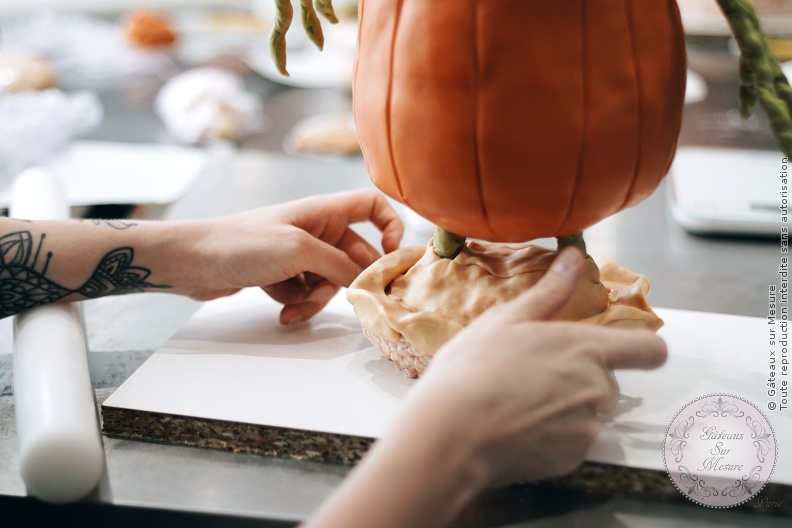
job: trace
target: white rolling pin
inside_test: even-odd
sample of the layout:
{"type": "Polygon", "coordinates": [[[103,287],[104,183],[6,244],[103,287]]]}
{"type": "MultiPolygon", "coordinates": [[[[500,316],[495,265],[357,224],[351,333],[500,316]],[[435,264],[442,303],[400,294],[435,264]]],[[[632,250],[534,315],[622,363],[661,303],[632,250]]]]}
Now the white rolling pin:
{"type": "MultiPolygon", "coordinates": [[[[40,306],[14,316],[14,392],[21,475],[29,494],[47,502],[63,504],[83,498],[96,487],[104,470],[104,453],[96,406],[89,372],[86,341],[80,305],[73,303],[40,306]]],[[[33,168],[20,174],[15,183],[9,217],[33,220],[70,218],[69,206],[59,180],[48,171],[33,168]]]]}

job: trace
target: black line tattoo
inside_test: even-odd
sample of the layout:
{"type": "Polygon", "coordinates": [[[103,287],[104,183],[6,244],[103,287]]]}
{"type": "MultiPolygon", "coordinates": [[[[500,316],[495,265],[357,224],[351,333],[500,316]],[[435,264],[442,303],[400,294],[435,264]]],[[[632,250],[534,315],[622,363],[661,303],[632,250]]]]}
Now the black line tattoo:
{"type": "MultiPolygon", "coordinates": [[[[41,248],[43,245],[44,238],[47,236],[43,232],[40,236],[40,238],[39,243],[34,255],[32,264],[31,265],[32,268],[35,268],[36,263],[37,263],[41,248]]],[[[46,267],[48,267],[48,261],[47,260],[47,264],[45,265],[44,274],[46,271],[46,267]]]]}
{"type": "Polygon", "coordinates": [[[87,221],[92,223],[97,226],[102,225],[106,225],[114,229],[121,231],[138,225],[138,223],[128,221],[118,220],[89,219],[77,219],[77,221],[82,222],[87,221]]]}
{"type": "Polygon", "coordinates": [[[34,307],[58,301],[72,294],[78,294],[88,299],[111,295],[116,295],[141,292],[153,289],[169,289],[171,285],[161,284],[153,284],[145,281],[152,272],[148,269],[133,265],[134,251],[133,247],[120,247],[109,252],[102,258],[89,279],[81,286],[76,289],[70,289],[58,284],[45,276],[53,255],[50,251],[46,253],[46,260],[40,272],[35,269],[45,237],[42,233],[34,251],[32,237],[30,231],[18,231],[0,237],[0,319],[34,307]]]}

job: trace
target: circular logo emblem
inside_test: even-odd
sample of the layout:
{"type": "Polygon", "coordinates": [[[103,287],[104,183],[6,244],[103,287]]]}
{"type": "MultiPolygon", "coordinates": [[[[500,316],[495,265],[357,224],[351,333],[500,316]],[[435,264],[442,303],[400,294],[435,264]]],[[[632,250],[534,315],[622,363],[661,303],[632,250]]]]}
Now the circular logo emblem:
{"type": "Polygon", "coordinates": [[[728,508],[744,503],[760,492],[771,476],[775,466],[777,445],[774,431],[763,413],[751,403],[737,396],[725,394],[710,394],[699,398],[686,405],[674,418],[666,431],[663,454],[665,465],[670,478],[681,493],[696,503],[713,508],[728,508]]]}

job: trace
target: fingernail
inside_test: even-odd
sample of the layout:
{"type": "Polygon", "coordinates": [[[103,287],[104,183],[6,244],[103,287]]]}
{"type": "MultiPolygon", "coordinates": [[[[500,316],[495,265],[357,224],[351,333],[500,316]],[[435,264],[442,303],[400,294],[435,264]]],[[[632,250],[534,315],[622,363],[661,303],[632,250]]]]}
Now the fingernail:
{"type": "Polygon", "coordinates": [[[287,325],[291,325],[300,323],[304,321],[304,315],[300,313],[296,313],[292,318],[288,320],[287,325]]]}
{"type": "Polygon", "coordinates": [[[551,265],[550,270],[552,272],[564,275],[568,275],[572,273],[576,267],[577,262],[579,258],[579,255],[577,251],[573,249],[567,249],[558,254],[551,265]]]}

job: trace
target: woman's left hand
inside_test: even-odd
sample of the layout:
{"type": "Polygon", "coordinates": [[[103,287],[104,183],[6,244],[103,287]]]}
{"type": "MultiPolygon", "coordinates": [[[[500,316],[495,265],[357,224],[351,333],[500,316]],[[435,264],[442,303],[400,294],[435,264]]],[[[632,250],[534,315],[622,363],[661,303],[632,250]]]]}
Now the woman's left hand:
{"type": "Polygon", "coordinates": [[[321,310],[340,289],[349,285],[361,271],[380,257],[381,253],[350,227],[355,223],[370,222],[382,232],[382,248],[386,253],[397,249],[405,229],[397,213],[380,192],[374,189],[315,196],[215,219],[201,221],[201,265],[194,267],[202,279],[188,295],[199,300],[206,300],[231,294],[244,287],[259,286],[274,299],[284,304],[280,317],[281,324],[290,324],[306,320],[321,310]]]}

